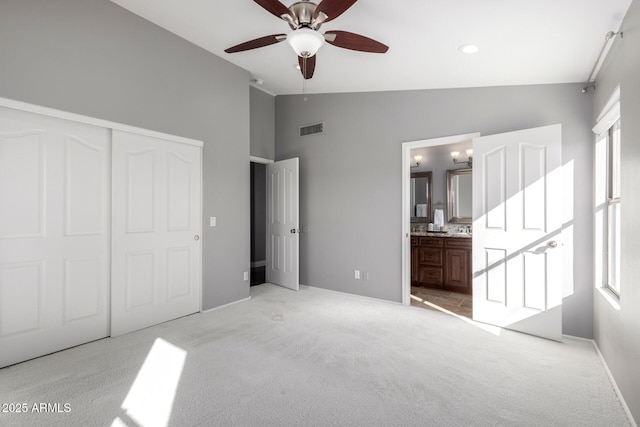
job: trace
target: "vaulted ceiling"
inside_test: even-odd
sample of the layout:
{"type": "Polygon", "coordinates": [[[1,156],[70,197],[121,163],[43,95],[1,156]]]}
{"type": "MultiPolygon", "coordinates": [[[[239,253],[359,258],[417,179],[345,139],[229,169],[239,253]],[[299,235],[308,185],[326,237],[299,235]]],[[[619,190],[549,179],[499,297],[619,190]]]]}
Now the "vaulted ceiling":
{"type": "MultiPolygon", "coordinates": [[[[319,31],[344,30],[376,39],[390,47],[386,54],[365,53],[343,49],[325,43],[317,53],[317,64],[313,78],[306,81],[304,90],[309,93],[356,92],[579,82],[586,81],[604,43],[606,34],[618,29],[632,0],[405,0],[392,2],[387,0],[359,0],[339,17],[322,25],[319,31]],[[458,47],[469,43],[477,45],[480,51],[471,55],[461,53],[458,47]]],[[[289,25],[251,0],[110,0],[115,3],[250,72],[251,80],[262,80],[262,89],[275,95],[302,93],[304,80],[296,66],[298,58],[286,41],[257,49],[230,54],[224,52],[225,48],[266,35],[291,32],[289,25]]],[[[290,0],[281,0],[287,7],[295,2],[290,0]]]]}

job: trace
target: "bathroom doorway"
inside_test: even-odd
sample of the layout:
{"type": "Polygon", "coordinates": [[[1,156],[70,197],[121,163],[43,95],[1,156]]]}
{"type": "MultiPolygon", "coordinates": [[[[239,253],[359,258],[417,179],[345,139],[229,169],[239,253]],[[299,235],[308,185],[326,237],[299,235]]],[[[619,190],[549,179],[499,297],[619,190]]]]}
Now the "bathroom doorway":
{"type": "Polygon", "coordinates": [[[469,215],[464,218],[459,217],[455,202],[461,200],[458,193],[462,188],[454,188],[458,183],[452,176],[465,174],[470,179],[471,159],[467,158],[467,149],[471,150],[471,140],[480,134],[468,134],[413,142],[403,144],[403,232],[405,239],[403,246],[403,303],[427,309],[437,310],[447,313],[472,318],[472,263],[471,192],[465,196],[469,204],[469,215]],[[421,181],[411,179],[412,173],[415,177],[430,173],[430,199],[427,204],[414,194],[421,181]],[[451,151],[461,153],[454,163],[451,151]]]}

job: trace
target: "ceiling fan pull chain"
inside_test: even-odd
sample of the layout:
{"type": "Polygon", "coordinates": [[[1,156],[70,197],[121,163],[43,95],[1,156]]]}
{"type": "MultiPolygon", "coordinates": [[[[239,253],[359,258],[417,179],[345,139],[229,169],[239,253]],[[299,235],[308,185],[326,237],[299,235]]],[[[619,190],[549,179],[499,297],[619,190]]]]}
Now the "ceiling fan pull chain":
{"type": "Polygon", "coordinates": [[[306,88],[307,64],[307,56],[304,56],[303,59],[303,91],[304,99],[303,97],[304,102],[307,102],[306,88]]]}

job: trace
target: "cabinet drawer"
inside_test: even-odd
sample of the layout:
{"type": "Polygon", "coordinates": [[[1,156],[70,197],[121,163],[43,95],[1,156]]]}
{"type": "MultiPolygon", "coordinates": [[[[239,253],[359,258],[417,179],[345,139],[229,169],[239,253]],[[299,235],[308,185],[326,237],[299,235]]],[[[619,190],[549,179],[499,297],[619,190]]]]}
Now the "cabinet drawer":
{"type": "Polygon", "coordinates": [[[420,267],[419,272],[419,280],[420,284],[429,285],[434,286],[434,285],[442,287],[443,283],[443,268],[420,267]]]}
{"type": "Polygon", "coordinates": [[[444,265],[443,264],[443,250],[438,248],[423,247],[419,247],[418,261],[421,264],[440,266],[444,265]]]}
{"type": "Polygon", "coordinates": [[[443,238],[435,237],[419,237],[419,245],[421,246],[442,247],[443,245],[443,238]]]}
{"type": "Polygon", "coordinates": [[[471,249],[472,247],[472,240],[469,238],[445,238],[445,246],[447,247],[462,248],[466,248],[471,249]]]}

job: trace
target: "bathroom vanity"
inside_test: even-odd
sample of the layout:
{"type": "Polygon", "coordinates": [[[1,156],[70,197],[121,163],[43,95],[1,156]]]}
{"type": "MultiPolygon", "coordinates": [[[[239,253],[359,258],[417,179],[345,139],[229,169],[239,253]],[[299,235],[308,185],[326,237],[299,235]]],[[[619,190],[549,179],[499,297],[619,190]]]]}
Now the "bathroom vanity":
{"type": "Polygon", "coordinates": [[[411,235],[411,285],[439,289],[468,294],[472,294],[472,240],[470,235],[458,234],[448,234],[426,233],[422,235],[411,235]]]}

